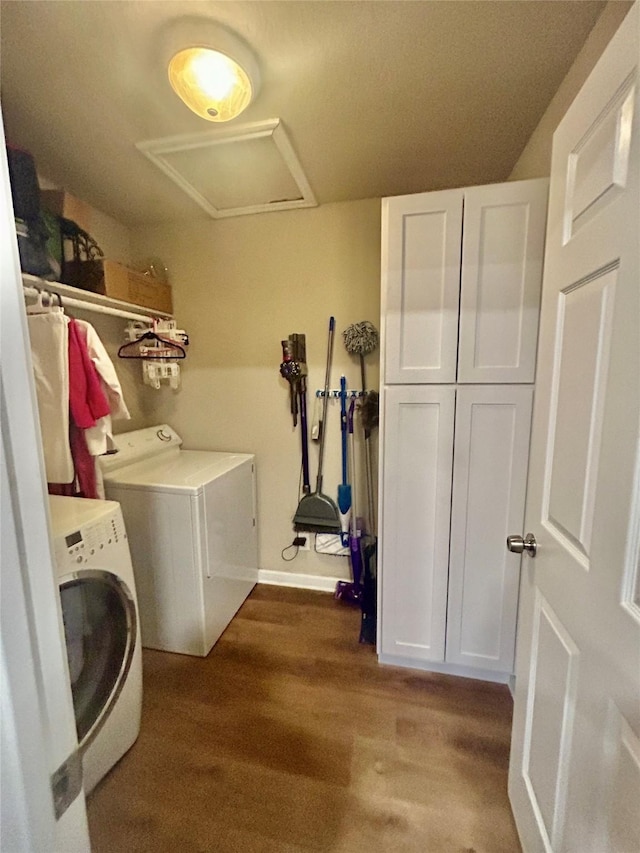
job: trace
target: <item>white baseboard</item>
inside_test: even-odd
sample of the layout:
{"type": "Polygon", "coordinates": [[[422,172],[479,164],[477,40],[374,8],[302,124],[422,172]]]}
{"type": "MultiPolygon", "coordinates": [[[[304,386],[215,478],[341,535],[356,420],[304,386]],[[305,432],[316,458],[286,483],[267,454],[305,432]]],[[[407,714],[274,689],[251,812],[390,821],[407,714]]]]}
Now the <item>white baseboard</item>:
{"type": "Polygon", "coordinates": [[[511,674],[480,669],[454,664],[427,662],[384,654],[379,654],[378,659],[380,664],[396,666],[450,675],[503,684],[508,684],[511,674]]]}
{"type": "Polygon", "coordinates": [[[258,572],[258,583],[319,591],[334,592],[339,578],[274,571],[260,569],[258,572]]]}

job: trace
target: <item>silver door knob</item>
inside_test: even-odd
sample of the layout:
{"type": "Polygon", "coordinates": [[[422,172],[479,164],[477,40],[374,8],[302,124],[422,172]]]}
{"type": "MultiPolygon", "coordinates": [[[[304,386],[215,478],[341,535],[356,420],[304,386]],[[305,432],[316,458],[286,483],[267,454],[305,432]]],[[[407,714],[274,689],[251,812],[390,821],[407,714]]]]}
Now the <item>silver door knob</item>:
{"type": "Polygon", "coordinates": [[[537,550],[537,542],[535,536],[528,532],[525,537],[517,535],[512,535],[507,537],[507,547],[510,552],[521,554],[526,551],[531,557],[535,557],[537,550]]]}

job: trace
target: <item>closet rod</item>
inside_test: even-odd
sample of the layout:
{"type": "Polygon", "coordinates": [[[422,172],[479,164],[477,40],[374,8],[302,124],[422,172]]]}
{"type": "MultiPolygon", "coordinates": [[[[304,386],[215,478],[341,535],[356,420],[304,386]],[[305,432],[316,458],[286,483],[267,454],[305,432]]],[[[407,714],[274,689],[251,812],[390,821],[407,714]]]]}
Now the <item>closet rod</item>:
{"type": "Polygon", "coordinates": [[[142,307],[138,310],[133,311],[118,307],[118,305],[128,306],[126,303],[96,294],[91,294],[92,299],[83,300],[69,294],[79,290],[57,282],[52,282],[29,275],[23,273],[23,287],[25,295],[34,297],[38,296],[38,289],[62,296],[62,305],[89,311],[132,320],[143,320],[151,323],[153,319],[162,318],[171,318],[172,315],[160,311],[151,313],[146,309],[142,307]]]}

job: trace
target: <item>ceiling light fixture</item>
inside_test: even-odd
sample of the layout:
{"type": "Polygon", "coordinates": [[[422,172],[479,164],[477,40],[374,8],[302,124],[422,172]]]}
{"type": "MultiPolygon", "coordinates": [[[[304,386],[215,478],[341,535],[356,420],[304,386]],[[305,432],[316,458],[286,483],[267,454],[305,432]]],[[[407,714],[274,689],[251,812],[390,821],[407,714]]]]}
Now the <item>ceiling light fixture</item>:
{"type": "Polygon", "coordinates": [[[174,22],[168,33],[165,55],[168,62],[168,73],[170,84],[176,93],[191,110],[203,119],[216,122],[226,122],[238,116],[247,108],[259,89],[259,74],[256,60],[249,48],[233,33],[206,19],[187,18],[174,22]]]}

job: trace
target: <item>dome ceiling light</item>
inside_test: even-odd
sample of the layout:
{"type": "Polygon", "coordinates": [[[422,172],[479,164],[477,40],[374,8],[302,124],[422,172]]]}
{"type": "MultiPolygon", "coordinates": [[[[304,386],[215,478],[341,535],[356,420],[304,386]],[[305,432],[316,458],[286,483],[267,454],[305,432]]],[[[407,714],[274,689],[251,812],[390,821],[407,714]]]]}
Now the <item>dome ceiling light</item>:
{"type": "Polygon", "coordinates": [[[233,33],[206,19],[186,18],[174,22],[167,33],[165,51],[169,80],[174,91],[192,111],[205,120],[216,122],[225,122],[235,118],[247,108],[258,92],[260,82],[257,62],[249,48],[233,33]]]}

